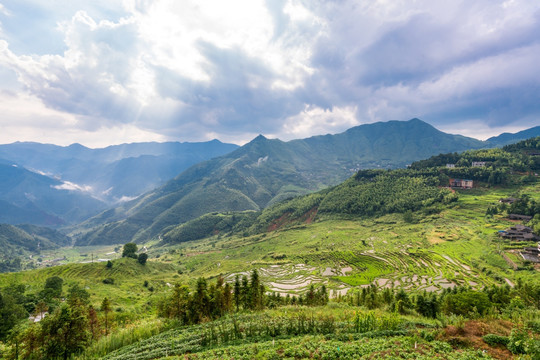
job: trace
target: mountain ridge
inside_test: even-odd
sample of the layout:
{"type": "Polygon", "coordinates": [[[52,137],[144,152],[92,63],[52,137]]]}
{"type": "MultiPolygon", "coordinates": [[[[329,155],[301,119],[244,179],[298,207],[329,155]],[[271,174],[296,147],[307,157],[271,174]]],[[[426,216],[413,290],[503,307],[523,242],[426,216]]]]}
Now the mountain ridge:
{"type": "Polygon", "coordinates": [[[337,184],[350,176],[359,169],[376,167],[387,168],[403,167],[417,159],[422,159],[441,152],[451,152],[484,147],[485,143],[479,140],[444,133],[417,118],[406,122],[395,121],[357,126],[337,135],[322,135],[285,142],[278,139],[268,139],[261,135],[229,154],[194,165],[162,186],[126,204],[105,216],[101,215],[99,223],[110,222],[106,225],[89,232],[78,240],[78,244],[93,244],[112,241],[125,242],[135,239],[142,241],[158,235],[167,227],[188,221],[210,212],[229,211],[258,210],[284,199],[304,194],[337,184]]]}
{"type": "MultiPolygon", "coordinates": [[[[0,164],[5,165],[2,171],[8,172],[10,166],[17,166],[31,172],[51,179],[50,187],[68,190],[81,196],[94,197],[98,202],[110,205],[134,198],[164,183],[193,164],[224,154],[239,147],[237,145],[221,143],[218,139],[202,143],[184,143],[176,142],[156,143],[152,142],[114,145],[101,149],[91,149],[79,144],[72,144],[68,146],[60,146],[30,142],[18,142],[0,146],[0,157],[5,159],[0,164]]],[[[11,202],[14,211],[7,212],[8,217],[5,221],[11,223],[21,223],[28,222],[40,225],[59,225],[65,222],[70,223],[69,219],[59,219],[46,223],[36,218],[36,213],[11,202]]],[[[43,187],[39,188],[46,193],[50,193],[50,189],[43,187]]],[[[24,197],[23,193],[9,195],[24,197]]],[[[17,188],[12,186],[11,191],[16,192],[17,188]]],[[[85,220],[79,217],[77,221],[85,220]]],[[[7,198],[0,198],[9,202],[7,198]]],[[[33,177],[27,173],[28,178],[33,177]]],[[[103,210],[104,206],[97,210],[103,210]]]]}

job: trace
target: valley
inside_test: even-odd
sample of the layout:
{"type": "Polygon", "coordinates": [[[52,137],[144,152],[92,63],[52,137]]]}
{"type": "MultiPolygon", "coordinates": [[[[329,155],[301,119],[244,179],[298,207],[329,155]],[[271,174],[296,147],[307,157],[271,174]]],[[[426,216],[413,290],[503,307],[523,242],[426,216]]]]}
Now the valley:
{"type": "MultiPolygon", "coordinates": [[[[539,264],[521,255],[539,246],[534,234],[539,232],[540,182],[538,178],[540,137],[496,149],[484,149],[438,155],[411,163],[405,170],[362,169],[341,183],[257,208],[208,212],[192,219],[168,225],[143,241],[94,242],[90,247],[67,243],[58,234],[58,244],[39,250],[40,268],[0,274],[1,359],[45,359],[66,357],[76,359],[182,359],[379,358],[454,359],[536,359],[540,351],[539,264]],[[524,239],[506,239],[510,228],[524,229],[529,227],[535,233],[524,239]],[[59,340],[63,333],[49,330],[66,326],[72,326],[69,341],[59,340]],[[449,187],[453,179],[468,179],[474,186],[449,187]],[[47,315],[34,325],[24,320],[30,315],[40,316],[47,315]],[[527,220],[509,219],[513,213],[527,220]]],[[[153,193],[123,209],[134,214],[147,207],[160,208],[163,200],[149,201],[153,193]]],[[[30,247],[39,228],[9,227],[3,233],[17,233],[30,247]]],[[[196,167],[159,190],[162,195],[183,177],[194,177],[200,167],[196,167]]],[[[101,229],[115,228],[118,224],[104,224],[101,229]]],[[[89,236],[100,237],[83,226],[89,236]]],[[[28,246],[26,256],[34,250],[28,246]]]]}

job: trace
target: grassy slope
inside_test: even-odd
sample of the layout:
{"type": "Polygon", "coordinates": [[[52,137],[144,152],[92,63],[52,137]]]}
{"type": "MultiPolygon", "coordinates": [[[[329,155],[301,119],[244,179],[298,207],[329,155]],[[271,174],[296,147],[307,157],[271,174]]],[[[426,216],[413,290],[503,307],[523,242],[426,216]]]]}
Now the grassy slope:
{"type": "MultiPolygon", "coordinates": [[[[144,278],[135,278],[118,273],[128,260],[121,259],[117,270],[116,261],[112,272],[106,272],[104,263],[76,264],[0,276],[0,284],[16,279],[41,287],[46,277],[58,274],[68,280],[81,280],[98,287],[97,296],[125,284],[143,283],[145,276],[162,284],[175,281],[192,282],[199,276],[212,277],[249,271],[253,268],[266,269],[273,265],[280,265],[284,268],[306,263],[317,269],[296,271],[305,278],[313,275],[325,281],[335,290],[342,286],[356,286],[370,283],[380,278],[395,280],[407,275],[406,284],[393,284],[397,287],[414,284],[413,275],[425,276],[431,279],[431,284],[438,275],[457,284],[475,283],[479,286],[500,283],[506,278],[514,282],[519,277],[535,279],[536,272],[526,271],[513,271],[499,252],[503,248],[495,232],[515,224],[498,216],[486,218],[484,214],[489,205],[496,203],[498,199],[512,194],[518,189],[492,189],[460,191],[458,201],[449,205],[439,214],[425,215],[421,212],[412,213],[417,223],[405,223],[401,214],[395,214],[369,219],[352,217],[339,219],[323,217],[314,223],[294,225],[270,232],[246,237],[238,236],[227,237],[219,235],[170,247],[155,247],[150,249],[149,269],[155,266],[163,266],[159,273],[136,273],[144,278]],[[326,267],[336,269],[351,266],[353,270],[344,276],[320,276],[326,267]],[[119,283],[111,286],[100,283],[108,274],[119,283]]],[[[532,185],[520,190],[540,200],[540,185],[532,185]]],[[[270,274],[263,278],[267,283],[279,280],[280,276],[270,274]]],[[[93,252],[83,247],[73,249],[69,258],[74,258],[76,252],[93,252]]],[[[296,277],[289,273],[281,276],[290,280],[296,277]]],[[[520,258],[510,253],[510,257],[520,264],[520,258]]],[[[123,269],[127,275],[132,270],[123,269]]],[[[420,280],[416,279],[421,288],[420,280]]]]}
{"type": "MultiPolygon", "coordinates": [[[[434,281],[439,276],[457,283],[502,284],[505,278],[515,282],[518,277],[538,282],[537,271],[513,271],[498,252],[499,244],[494,232],[514,224],[500,217],[488,218],[484,216],[487,206],[516,192],[518,188],[460,191],[458,200],[439,214],[425,215],[421,212],[413,213],[417,223],[405,223],[401,215],[387,215],[371,219],[352,218],[332,219],[324,217],[313,223],[297,225],[267,233],[245,237],[215,237],[164,248],[151,248],[151,259],[145,267],[130,259],[115,260],[112,269],[107,270],[104,263],[74,264],[12,274],[0,274],[0,287],[16,282],[27,283],[29,292],[40,290],[47,277],[57,275],[65,279],[67,285],[76,282],[82,285],[90,292],[92,302],[97,308],[104,296],[111,298],[113,309],[123,309],[114,316],[141,320],[150,326],[149,335],[163,330],[162,326],[150,319],[154,316],[151,310],[160,294],[168,291],[167,283],[181,282],[193,284],[194,279],[199,276],[212,277],[243,272],[253,268],[266,269],[279,264],[286,271],[280,275],[261,272],[263,280],[271,287],[271,283],[300,282],[309,277],[323,279],[335,292],[343,287],[359,286],[382,278],[394,280],[394,286],[407,288],[422,287],[420,275],[429,278],[427,285],[442,287],[434,281]],[[350,265],[354,270],[344,276],[321,276],[321,272],[328,267],[338,269],[350,265]],[[111,285],[103,284],[102,280],[110,277],[116,281],[111,285]],[[142,285],[145,279],[154,289],[153,293],[142,285]],[[293,267],[302,263],[315,269],[293,267]],[[414,275],[418,276],[416,285],[410,287],[414,275]]],[[[335,350],[339,347],[342,355],[354,353],[353,358],[360,356],[411,356],[428,359],[438,352],[445,359],[468,359],[480,356],[475,350],[455,350],[443,341],[426,341],[414,330],[408,330],[407,334],[373,339],[353,334],[343,337],[327,336],[318,333],[273,339],[261,337],[239,341],[230,341],[193,348],[188,358],[252,358],[258,354],[275,358],[321,356],[336,356],[335,350]]],[[[148,341],[151,349],[159,349],[161,338],[168,344],[185,344],[184,335],[169,335],[163,333],[148,341]]],[[[356,308],[344,309],[330,306],[321,310],[325,316],[351,319],[356,308]]],[[[273,324],[286,313],[293,314],[299,310],[294,307],[268,313],[273,324]]],[[[540,200],[540,185],[532,185],[518,190],[540,200]]],[[[126,346],[119,358],[125,358],[132,350],[126,346]]],[[[439,340],[447,340],[439,329],[434,332],[439,340]]],[[[187,334],[197,333],[197,328],[186,328],[187,334]]],[[[302,289],[291,289],[289,293],[302,292],[302,289]]],[[[143,358],[138,350],[134,350],[137,358],[143,358]]],[[[176,354],[167,352],[154,358],[176,354]]]]}
{"type": "Polygon", "coordinates": [[[37,292],[42,289],[47,277],[58,276],[64,279],[64,293],[72,284],[77,283],[87,290],[91,296],[91,301],[98,309],[103,297],[109,297],[112,302],[113,309],[119,308],[123,311],[131,312],[133,317],[148,316],[148,313],[141,313],[141,309],[146,309],[146,304],[152,302],[155,294],[168,288],[167,282],[174,283],[177,277],[173,265],[157,262],[147,262],[146,266],[141,265],[134,259],[123,258],[113,261],[112,269],[106,269],[106,262],[82,263],[71,264],[15,273],[0,274],[0,288],[13,283],[22,283],[26,285],[28,293],[37,292]],[[155,288],[152,293],[147,287],[142,286],[145,280],[149,282],[149,286],[155,288]],[[103,284],[105,278],[110,278],[114,279],[114,284],[103,284]]]}

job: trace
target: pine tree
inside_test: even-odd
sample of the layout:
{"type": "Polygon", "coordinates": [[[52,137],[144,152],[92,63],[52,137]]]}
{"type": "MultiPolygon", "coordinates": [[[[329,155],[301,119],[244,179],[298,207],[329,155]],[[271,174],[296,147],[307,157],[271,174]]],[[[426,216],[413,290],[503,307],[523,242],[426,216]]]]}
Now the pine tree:
{"type": "Polygon", "coordinates": [[[235,278],[234,288],[234,292],[233,297],[234,295],[234,301],[236,309],[236,311],[239,311],[239,309],[241,301],[241,287],[239,275],[236,275],[235,278]]]}
{"type": "Polygon", "coordinates": [[[251,301],[250,292],[249,281],[247,277],[248,276],[243,275],[242,277],[241,290],[241,294],[242,306],[245,310],[250,308],[251,301]]]}
{"type": "Polygon", "coordinates": [[[111,307],[109,299],[106,297],[105,297],[102,302],[101,305],[101,312],[102,310],[105,314],[105,325],[106,335],[108,335],[108,329],[109,331],[108,322],[108,314],[111,310],[111,307]]]}
{"type": "Polygon", "coordinates": [[[226,283],[223,289],[223,313],[227,313],[231,311],[232,307],[231,291],[231,287],[229,283],[226,283]]]}
{"type": "Polygon", "coordinates": [[[258,273],[256,269],[255,268],[252,272],[251,276],[251,280],[249,292],[250,296],[249,307],[251,309],[259,309],[262,307],[261,302],[260,292],[259,289],[260,285],[260,281],[258,273]]]}

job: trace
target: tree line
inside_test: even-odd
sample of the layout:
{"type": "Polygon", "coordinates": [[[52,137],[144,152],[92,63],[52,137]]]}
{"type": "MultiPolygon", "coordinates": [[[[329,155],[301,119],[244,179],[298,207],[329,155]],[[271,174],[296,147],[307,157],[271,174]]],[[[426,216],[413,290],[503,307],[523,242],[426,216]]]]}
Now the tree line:
{"type": "Polygon", "coordinates": [[[173,287],[171,293],[160,300],[157,307],[159,316],[177,319],[183,324],[195,324],[216,319],[228,313],[242,311],[254,311],[286,305],[293,304],[313,306],[318,305],[325,305],[328,301],[328,293],[324,285],[316,289],[313,284],[303,296],[282,296],[274,292],[268,294],[260,279],[258,272],[254,268],[249,277],[245,275],[241,276],[237,275],[232,286],[220,276],[214,284],[209,285],[206,279],[198,278],[195,289],[191,292],[187,285],[177,284],[173,287]]]}
{"type": "Polygon", "coordinates": [[[407,292],[403,289],[397,290],[386,288],[382,290],[373,285],[336,298],[336,302],[346,302],[353,306],[363,306],[369,309],[383,308],[389,311],[405,314],[411,314],[416,313],[422,316],[432,318],[451,314],[467,316],[481,316],[486,314],[490,311],[498,313],[505,311],[523,310],[529,307],[540,309],[540,285],[535,285],[518,280],[514,289],[507,285],[486,287],[481,290],[474,290],[466,286],[443,289],[442,293],[430,292],[407,292]]]}

